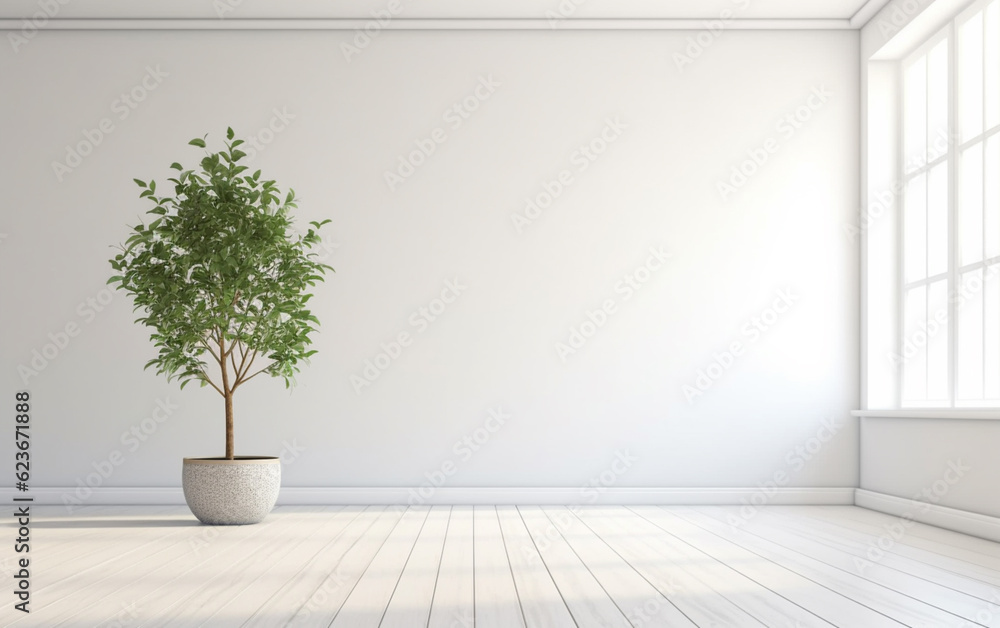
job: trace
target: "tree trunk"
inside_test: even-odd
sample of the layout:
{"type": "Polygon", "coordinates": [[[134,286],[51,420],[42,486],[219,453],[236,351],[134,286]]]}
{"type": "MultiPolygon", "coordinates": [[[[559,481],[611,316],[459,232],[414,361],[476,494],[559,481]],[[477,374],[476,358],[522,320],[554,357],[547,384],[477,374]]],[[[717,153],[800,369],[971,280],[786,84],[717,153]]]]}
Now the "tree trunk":
{"type": "Polygon", "coordinates": [[[229,379],[226,362],[227,354],[226,355],[224,336],[220,331],[220,338],[219,342],[220,352],[220,360],[222,383],[222,389],[224,394],[225,402],[226,438],[226,459],[230,460],[234,460],[234,438],[233,397],[233,390],[229,383],[229,379]]]}
{"type": "Polygon", "coordinates": [[[226,458],[230,460],[234,460],[234,429],[233,406],[233,394],[231,390],[226,390],[225,401],[226,427],[226,458]]]}

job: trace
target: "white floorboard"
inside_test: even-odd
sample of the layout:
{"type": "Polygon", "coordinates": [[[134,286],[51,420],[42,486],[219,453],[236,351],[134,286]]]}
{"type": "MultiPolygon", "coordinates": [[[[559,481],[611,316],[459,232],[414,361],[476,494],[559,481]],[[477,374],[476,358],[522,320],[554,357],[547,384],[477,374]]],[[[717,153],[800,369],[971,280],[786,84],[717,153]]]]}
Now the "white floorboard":
{"type": "Polygon", "coordinates": [[[574,553],[578,556],[616,605],[633,625],[655,625],[676,626],[688,628],[696,625],[678,609],[676,603],[638,572],[600,537],[578,519],[570,508],[560,506],[542,509],[550,521],[545,536],[564,538],[574,553]]]}
{"type": "Polygon", "coordinates": [[[380,628],[406,628],[416,625],[424,626],[429,619],[440,568],[443,548],[449,524],[451,507],[434,506],[429,513],[414,547],[392,595],[380,624],[380,628]]]}
{"type": "Polygon", "coordinates": [[[779,628],[919,628],[1000,626],[1000,544],[920,524],[901,525],[899,518],[851,507],[768,506],[741,520],[739,507],[711,506],[495,506],[330,506],[279,507],[261,525],[215,528],[199,524],[183,507],[84,507],[71,514],[60,507],[35,507],[33,515],[31,614],[14,611],[12,598],[0,608],[0,627],[180,627],[499,628],[758,627],[779,628]]]}
{"type": "Polygon", "coordinates": [[[473,626],[475,617],[475,582],[473,533],[474,527],[472,506],[453,506],[451,512],[431,606],[428,628],[453,628],[473,626]]]}
{"type": "Polygon", "coordinates": [[[674,602],[681,611],[698,625],[758,628],[763,624],[709,584],[712,578],[700,561],[686,561],[673,554],[663,542],[660,534],[650,532],[645,521],[635,518],[624,522],[628,510],[618,507],[598,507],[579,510],[578,516],[585,524],[661,592],[674,602]]]}
{"type": "Polygon", "coordinates": [[[978,620],[988,626],[1000,628],[1000,615],[993,617],[979,617],[983,604],[983,600],[958,590],[930,581],[934,574],[925,565],[911,561],[906,570],[900,569],[884,564],[879,554],[869,552],[870,547],[856,541],[836,539],[836,546],[815,540],[814,526],[810,527],[800,526],[788,521],[787,517],[776,516],[768,512],[763,512],[745,527],[748,531],[785,547],[811,556],[824,563],[848,573],[854,573],[868,580],[971,621],[978,620]]]}
{"type": "MultiPolygon", "coordinates": [[[[389,507],[379,513],[372,526],[368,528],[346,552],[338,562],[332,578],[324,581],[322,589],[318,589],[310,594],[308,603],[298,608],[288,620],[287,625],[296,627],[329,626],[336,618],[344,604],[358,585],[386,541],[402,520],[406,511],[402,508],[389,507]]],[[[407,527],[412,526],[412,515],[407,523],[407,527]]],[[[273,619],[279,620],[280,614],[273,619]]]]}
{"type": "Polygon", "coordinates": [[[501,532],[496,506],[475,506],[473,523],[475,604],[475,626],[482,628],[525,628],[524,617],[510,565],[504,540],[501,532]]]}
{"type": "Polygon", "coordinates": [[[242,625],[248,628],[265,628],[282,625],[282,621],[297,614],[304,619],[327,603],[330,596],[335,590],[348,583],[343,571],[342,562],[349,552],[367,533],[382,515],[385,505],[364,507],[349,507],[337,514],[335,519],[327,524],[328,543],[305,565],[285,583],[279,591],[262,603],[242,625]]]}
{"type": "MultiPolygon", "coordinates": [[[[965,620],[918,600],[871,582],[855,574],[836,569],[806,554],[789,549],[746,531],[742,527],[731,533],[745,547],[765,558],[784,565],[803,576],[832,590],[839,591],[852,600],[862,604],[904,625],[934,628],[969,626],[965,620]]],[[[690,520],[718,533],[731,528],[726,511],[715,506],[703,509],[712,514],[693,513],[690,520]]]]}
{"type": "Polygon", "coordinates": [[[550,521],[538,506],[526,506],[518,509],[538,553],[536,559],[545,566],[558,589],[575,621],[580,625],[607,628],[629,628],[632,624],[562,535],[552,526],[550,521]]]}
{"type": "Polygon", "coordinates": [[[552,578],[521,518],[515,506],[498,506],[497,510],[501,529],[524,618],[527,628],[574,628],[576,624],[558,587],[552,578]]]}
{"type": "MultiPolygon", "coordinates": [[[[429,507],[417,507],[408,509],[382,545],[330,624],[331,628],[377,628],[381,622],[409,560],[429,514],[429,507]]],[[[414,617],[421,617],[426,614],[420,609],[413,612],[414,617]]]]}

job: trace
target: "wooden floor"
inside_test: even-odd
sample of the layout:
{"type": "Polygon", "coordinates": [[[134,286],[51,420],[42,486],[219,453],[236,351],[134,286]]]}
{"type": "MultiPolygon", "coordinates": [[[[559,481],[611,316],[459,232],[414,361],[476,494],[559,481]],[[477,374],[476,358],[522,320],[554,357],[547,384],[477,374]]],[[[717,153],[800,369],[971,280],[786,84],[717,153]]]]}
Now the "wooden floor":
{"type": "MultiPolygon", "coordinates": [[[[1000,626],[1000,545],[853,507],[766,507],[744,521],[736,507],[429,507],[280,507],[259,526],[213,527],[199,525],[184,507],[87,507],[67,517],[61,507],[35,508],[32,531],[30,616],[16,611],[11,592],[0,608],[1,626],[37,626],[318,627],[528,628],[662,626],[803,628],[807,627],[1000,626]]],[[[12,592],[13,551],[3,553],[4,590],[12,592]]]]}

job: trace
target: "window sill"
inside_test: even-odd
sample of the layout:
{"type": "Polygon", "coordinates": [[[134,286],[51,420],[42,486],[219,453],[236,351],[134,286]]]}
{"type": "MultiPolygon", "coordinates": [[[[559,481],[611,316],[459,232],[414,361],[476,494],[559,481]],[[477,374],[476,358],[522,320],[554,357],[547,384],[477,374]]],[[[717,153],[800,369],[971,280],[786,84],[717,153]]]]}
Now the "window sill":
{"type": "Polygon", "coordinates": [[[923,409],[919,408],[907,409],[860,410],[852,411],[851,415],[856,417],[869,418],[929,419],[966,420],[1000,420],[1000,408],[979,409],[963,408],[935,408],[923,409]]]}

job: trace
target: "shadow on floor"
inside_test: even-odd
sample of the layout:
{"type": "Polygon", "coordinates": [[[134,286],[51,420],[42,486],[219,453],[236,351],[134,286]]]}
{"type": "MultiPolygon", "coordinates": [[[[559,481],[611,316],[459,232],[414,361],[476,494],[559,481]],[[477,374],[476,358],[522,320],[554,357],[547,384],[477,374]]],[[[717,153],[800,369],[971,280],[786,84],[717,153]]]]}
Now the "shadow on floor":
{"type": "Polygon", "coordinates": [[[41,529],[77,529],[100,528],[155,528],[178,527],[194,527],[204,525],[192,517],[190,520],[184,519],[104,519],[82,520],[64,520],[32,521],[31,527],[41,529]]]}

